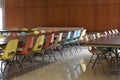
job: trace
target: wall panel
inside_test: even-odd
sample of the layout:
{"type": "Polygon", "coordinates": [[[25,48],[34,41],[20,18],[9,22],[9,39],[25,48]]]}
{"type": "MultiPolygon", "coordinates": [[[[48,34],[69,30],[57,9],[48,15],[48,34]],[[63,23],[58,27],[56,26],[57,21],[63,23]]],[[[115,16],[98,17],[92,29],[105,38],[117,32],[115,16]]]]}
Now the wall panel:
{"type": "Polygon", "coordinates": [[[86,6],[85,12],[82,14],[85,14],[85,18],[83,19],[85,27],[89,30],[87,31],[95,31],[95,15],[96,17],[95,12],[95,7],[92,5],[88,6],[86,6]]]}
{"type": "Polygon", "coordinates": [[[96,15],[95,18],[95,26],[96,30],[100,30],[101,31],[106,29],[106,27],[110,28],[108,27],[109,25],[108,21],[109,15],[108,17],[109,11],[109,7],[105,5],[103,6],[97,5],[95,9],[96,9],[95,14],[96,15]]]}
{"type": "Polygon", "coordinates": [[[84,27],[88,29],[88,31],[102,31],[110,29],[119,28],[120,22],[120,0],[6,0],[6,24],[10,29],[10,27],[13,28],[17,26],[22,27],[27,27],[32,28],[30,27],[45,26],[69,26],[73,27],[76,26],[80,26],[84,27]]]}
{"type": "Polygon", "coordinates": [[[31,28],[32,27],[45,26],[46,22],[46,17],[45,13],[46,13],[44,8],[25,8],[25,27],[27,27],[31,28]]]}
{"type": "Polygon", "coordinates": [[[58,26],[62,24],[63,26],[64,17],[63,16],[64,12],[64,8],[62,7],[49,7],[47,13],[47,24],[50,24],[47,26],[58,26]],[[59,16],[60,15],[62,16],[59,16]]]}
{"type": "Polygon", "coordinates": [[[70,1],[70,5],[84,5],[89,4],[93,4],[93,0],[68,0],[70,1]]]}
{"type": "Polygon", "coordinates": [[[109,22],[111,30],[113,28],[117,28],[115,27],[119,28],[120,28],[120,9],[120,5],[112,5],[111,7],[110,5],[109,11],[110,9],[109,14],[110,15],[109,18],[110,16],[109,22]],[[119,26],[119,27],[118,27],[118,26],[119,26]]]}
{"type": "Polygon", "coordinates": [[[24,7],[24,0],[6,0],[6,7],[9,8],[10,8],[23,7],[24,7]]]}
{"type": "Polygon", "coordinates": [[[7,13],[6,16],[6,20],[7,24],[6,25],[8,29],[14,29],[24,27],[25,22],[24,24],[25,21],[24,16],[24,9],[22,8],[9,8],[11,9],[7,9],[6,12],[7,13]]]}
{"type": "Polygon", "coordinates": [[[24,4],[26,4],[23,6],[28,7],[35,8],[38,7],[36,8],[40,7],[44,7],[45,6],[47,1],[45,0],[24,0],[24,4]]]}
{"type": "Polygon", "coordinates": [[[48,6],[63,6],[64,5],[64,1],[66,0],[48,0],[47,3],[48,6]]]}

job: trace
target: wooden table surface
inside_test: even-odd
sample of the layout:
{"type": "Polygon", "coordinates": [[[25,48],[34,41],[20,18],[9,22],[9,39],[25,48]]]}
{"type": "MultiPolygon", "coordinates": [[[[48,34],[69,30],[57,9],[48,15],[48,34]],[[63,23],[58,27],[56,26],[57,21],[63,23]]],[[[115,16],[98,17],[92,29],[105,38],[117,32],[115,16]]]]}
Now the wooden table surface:
{"type": "Polygon", "coordinates": [[[104,47],[102,46],[107,47],[120,47],[120,34],[116,34],[118,35],[113,35],[102,38],[97,39],[95,40],[85,41],[81,41],[81,45],[86,46],[95,46],[104,47]]]}

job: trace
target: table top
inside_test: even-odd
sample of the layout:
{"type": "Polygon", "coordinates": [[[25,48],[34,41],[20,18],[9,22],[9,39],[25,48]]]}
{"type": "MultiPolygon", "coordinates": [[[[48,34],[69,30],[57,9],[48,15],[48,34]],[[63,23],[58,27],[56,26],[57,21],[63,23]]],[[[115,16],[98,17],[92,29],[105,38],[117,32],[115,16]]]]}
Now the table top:
{"type": "MultiPolygon", "coordinates": [[[[9,40],[16,39],[20,40],[18,41],[20,42],[24,41],[28,38],[26,37],[33,36],[36,38],[40,35],[45,35],[46,36],[50,34],[54,34],[57,35],[62,32],[63,33],[67,33],[69,31],[75,31],[73,30],[61,30],[59,31],[51,32],[41,33],[37,34],[23,35],[13,37],[9,36],[8,36],[1,38],[0,39],[0,45],[6,45],[7,44],[9,40]]],[[[10,32],[25,32],[27,31],[23,31],[19,30],[21,31],[14,30],[6,31],[8,30],[4,30],[0,31],[0,32],[4,32],[2,33],[7,32],[9,33],[10,32]]]]}
{"type": "Polygon", "coordinates": [[[31,30],[26,31],[22,30],[0,30],[0,33],[7,33],[12,32],[16,33],[25,32],[34,32],[31,30]]]}
{"type": "Polygon", "coordinates": [[[97,39],[95,40],[85,41],[81,41],[81,44],[84,46],[95,46],[104,47],[102,46],[107,47],[120,47],[120,34],[116,34],[118,35],[113,35],[102,38],[97,39]]]}
{"type": "Polygon", "coordinates": [[[8,42],[9,41],[13,39],[18,39],[19,41],[20,42],[25,41],[27,38],[28,37],[30,36],[20,36],[14,37],[6,36],[8,37],[0,38],[0,45],[6,45],[8,42]]]}
{"type": "Polygon", "coordinates": [[[26,35],[16,36],[14,37],[8,36],[1,38],[0,39],[0,45],[6,45],[7,44],[9,40],[16,39],[20,40],[18,41],[20,42],[24,41],[30,36],[34,36],[36,39],[39,35],[43,35],[47,36],[47,35],[55,33],[56,35],[60,33],[61,32],[65,33],[69,31],[65,30],[63,31],[51,32],[42,33],[36,34],[26,35]]]}

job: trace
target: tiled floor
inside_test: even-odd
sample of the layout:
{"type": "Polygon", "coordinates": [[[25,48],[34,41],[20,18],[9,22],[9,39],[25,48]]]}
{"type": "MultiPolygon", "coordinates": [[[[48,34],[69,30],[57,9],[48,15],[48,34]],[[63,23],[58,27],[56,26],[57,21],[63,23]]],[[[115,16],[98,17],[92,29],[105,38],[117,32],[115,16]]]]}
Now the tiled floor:
{"type": "MultiPolygon", "coordinates": [[[[80,61],[85,59],[86,65],[89,59],[91,54],[88,52],[87,48],[82,48],[82,50],[79,50],[78,53],[75,53],[75,51],[71,51],[73,52],[73,54],[69,54],[68,51],[66,55],[64,55],[64,59],[60,57],[60,55],[56,58],[59,59],[55,62],[48,62],[50,63],[43,62],[39,62],[39,67],[37,68],[28,69],[28,73],[27,71],[24,72],[23,70],[23,74],[18,74],[22,72],[22,71],[15,73],[20,75],[18,76],[13,76],[13,74],[11,79],[10,75],[8,76],[7,80],[120,80],[119,75],[119,73],[109,73],[111,72],[107,69],[108,67],[104,65],[104,72],[102,68],[101,70],[101,65],[97,64],[99,65],[95,66],[95,69],[91,69],[91,67],[90,65],[86,72],[82,72],[82,67],[80,65],[80,61]],[[40,66],[41,65],[43,66],[40,66]]],[[[39,61],[39,58],[38,59],[39,61]]]]}

